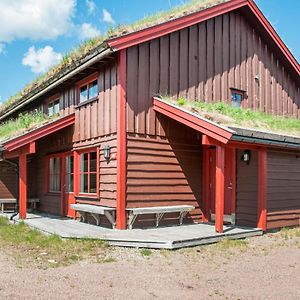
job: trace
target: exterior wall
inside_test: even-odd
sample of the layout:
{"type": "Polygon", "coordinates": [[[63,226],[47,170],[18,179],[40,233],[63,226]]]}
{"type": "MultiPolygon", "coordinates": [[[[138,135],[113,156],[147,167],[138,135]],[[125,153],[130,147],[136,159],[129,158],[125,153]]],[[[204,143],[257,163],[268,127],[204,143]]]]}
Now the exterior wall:
{"type": "Polygon", "coordinates": [[[5,199],[17,198],[18,193],[17,180],[17,176],[16,172],[15,167],[6,162],[0,162],[0,198],[5,199]]]}
{"type": "Polygon", "coordinates": [[[173,121],[173,128],[178,134],[176,138],[147,137],[140,135],[129,134],[127,137],[128,158],[127,163],[127,207],[139,207],[188,204],[194,205],[196,209],[193,213],[193,218],[197,219],[201,219],[201,201],[202,179],[202,156],[201,137],[195,131],[173,121]]]}
{"type": "Polygon", "coordinates": [[[243,150],[237,150],[237,170],[236,193],[236,224],[242,226],[257,227],[257,220],[258,198],[257,199],[258,192],[257,188],[258,156],[256,151],[251,151],[251,160],[249,164],[241,161],[240,157],[242,156],[243,150]]]}
{"type": "Polygon", "coordinates": [[[152,97],[156,95],[170,95],[176,97],[186,97],[193,100],[197,99],[209,102],[223,101],[230,102],[230,88],[236,88],[246,91],[247,95],[245,106],[252,109],[280,115],[292,115],[300,117],[299,105],[300,99],[300,89],[289,75],[282,64],[277,59],[275,55],[249,23],[235,11],[148,42],[127,49],[127,131],[133,133],[156,135],[164,135],[159,119],[152,110],[152,97]],[[261,80],[258,84],[254,78],[257,74],[261,80]]]}
{"type": "Polygon", "coordinates": [[[116,133],[117,123],[117,69],[116,62],[114,61],[110,64],[106,65],[104,69],[100,71],[98,79],[99,89],[99,95],[97,100],[91,102],[87,101],[86,104],[82,103],[75,108],[75,131],[74,138],[75,146],[80,146],[80,143],[88,141],[95,142],[94,139],[116,133]]]}
{"type": "Polygon", "coordinates": [[[267,228],[269,229],[287,226],[300,225],[300,166],[299,153],[269,152],[268,154],[268,183],[267,206],[267,228]]]}

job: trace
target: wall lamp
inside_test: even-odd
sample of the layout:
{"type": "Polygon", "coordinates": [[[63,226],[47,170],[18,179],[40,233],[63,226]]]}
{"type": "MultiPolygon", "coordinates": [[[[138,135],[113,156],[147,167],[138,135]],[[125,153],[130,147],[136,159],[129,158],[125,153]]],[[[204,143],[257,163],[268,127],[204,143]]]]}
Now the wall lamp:
{"type": "Polygon", "coordinates": [[[106,161],[109,161],[110,160],[111,150],[110,146],[108,145],[107,144],[104,148],[104,157],[106,161]]]}
{"type": "Polygon", "coordinates": [[[245,162],[245,163],[249,164],[251,159],[251,151],[249,150],[245,150],[242,155],[241,157],[241,161],[245,162]]]}

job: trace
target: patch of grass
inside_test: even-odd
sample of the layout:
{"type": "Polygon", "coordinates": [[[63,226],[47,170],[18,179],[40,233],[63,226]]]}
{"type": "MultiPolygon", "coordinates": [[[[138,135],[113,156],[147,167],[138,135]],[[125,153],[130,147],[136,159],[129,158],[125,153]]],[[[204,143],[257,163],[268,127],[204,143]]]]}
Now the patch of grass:
{"type": "Polygon", "coordinates": [[[30,228],[22,222],[12,225],[8,221],[6,218],[0,217],[0,247],[3,249],[9,249],[8,253],[13,255],[22,266],[27,266],[26,261],[35,264],[43,268],[52,267],[65,266],[83,259],[87,259],[97,257],[106,256],[106,250],[108,246],[105,241],[85,239],[80,240],[74,239],[61,239],[60,237],[53,235],[45,235],[36,230],[30,228]]]}
{"type": "Polygon", "coordinates": [[[285,227],[280,230],[280,236],[284,238],[285,239],[291,239],[296,237],[300,237],[300,227],[285,227]]]}
{"type": "Polygon", "coordinates": [[[28,130],[33,127],[41,124],[44,122],[53,119],[40,112],[36,112],[32,113],[29,113],[21,114],[15,119],[10,120],[0,125],[0,139],[4,139],[19,134],[24,131],[28,130]]]}
{"type": "Polygon", "coordinates": [[[222,240],[216,244],[215,243],[215,248],[219,250],[223,251],[231,249],[247,250],[249,243],[247,240],[237,239],[224,239],[222,240]]]}
{"type": "Polygon", "coordinates": [[[300,136],[300,120],[293,117],[284,117],[271,115],[261,112],[248,109],[236,108],[226,103],[221,102],[213,103],[206,103],[202,101],[190,101],[184,98],[180,98],[176,100],[167,97],[163,98],[168,101],[200,115],[222,125],[229,126],[239,126],[263,130],[268,130],[275,133],[292,134],[300,136]]]}
{"type": "Polygon", "coordinates": [[[116,262],[116,259],[112,257],[108,257],[103,259],[99,259],[98,258],[97,263],[111,263],[116,262]]]}
{"type": "Polygon", "coordinates": [[[152,255],[152,251],[149,249],[145,248],[140,250],[140,254],[145,257],[148,257],[152,255]]]}

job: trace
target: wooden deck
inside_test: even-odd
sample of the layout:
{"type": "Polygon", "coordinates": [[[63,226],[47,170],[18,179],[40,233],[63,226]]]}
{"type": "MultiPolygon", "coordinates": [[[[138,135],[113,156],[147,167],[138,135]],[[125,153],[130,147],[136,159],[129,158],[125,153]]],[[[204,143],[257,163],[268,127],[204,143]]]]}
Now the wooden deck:
{"type": "Polygon", "coordinates": [[[224,233],[215,233],[215,229],[213,224],[197,224],[177,226],[142,229],[136,229],[123,231],[119,230],[100,227],[80,222],[70,219],[38,214],[29,214],[24,223],[47,234],[55,234],[63,238],[86,238],[106,240],[112,246],[134,247],[143,248],[166,249],[177,249],[185,247],[201,245],[214,243],[226,238],[237,239],[261,235],[262,231],[258,229],[233,226],[225,226],[224,233]]]}

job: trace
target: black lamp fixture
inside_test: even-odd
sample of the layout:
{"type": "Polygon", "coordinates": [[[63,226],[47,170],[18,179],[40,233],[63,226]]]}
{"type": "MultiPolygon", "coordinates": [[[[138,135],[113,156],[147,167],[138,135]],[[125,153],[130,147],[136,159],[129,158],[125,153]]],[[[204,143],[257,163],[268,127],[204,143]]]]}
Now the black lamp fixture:
{"type": "Polygon", "coordinates": [[[109,145],[106,145],[104,148],[104,157],[106,161],[109,161],[110,160],[111,150],[109,145]]]}
{"type": "Polygon", "coordinates": [[[249,164],[251,159],[251,151],[249,150],[245,150],[242,155],[241,157],[241,161],[245,162],[245,163],[249,164]]]}

